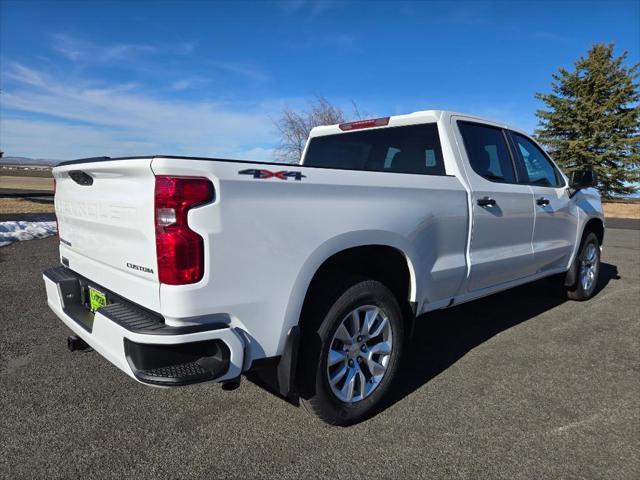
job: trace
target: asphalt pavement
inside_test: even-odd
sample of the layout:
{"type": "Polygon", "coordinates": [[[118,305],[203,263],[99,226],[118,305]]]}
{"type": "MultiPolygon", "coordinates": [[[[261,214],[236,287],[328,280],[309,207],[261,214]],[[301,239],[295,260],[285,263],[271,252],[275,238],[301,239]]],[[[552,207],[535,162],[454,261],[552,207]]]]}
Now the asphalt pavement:
{"type": "Polygon", "coordinates": [[[385,409],[366,422],[349,428],[328,427],[245,379],[239,389],[228,393],[216,385],[164,390],[139,385],[95,353],[67,352],[65,340],[70,331],[47,309],[41,271],[57,263],[56,238],[20,242],[0,249],[0,478],[367,478],[502,478],[506,479],[569,478],[640,479],[640,230],[607,230],[598,296],[585,303],[563,302],[550,295],[544,281],[420,318],[399,380],[385,409]]]}

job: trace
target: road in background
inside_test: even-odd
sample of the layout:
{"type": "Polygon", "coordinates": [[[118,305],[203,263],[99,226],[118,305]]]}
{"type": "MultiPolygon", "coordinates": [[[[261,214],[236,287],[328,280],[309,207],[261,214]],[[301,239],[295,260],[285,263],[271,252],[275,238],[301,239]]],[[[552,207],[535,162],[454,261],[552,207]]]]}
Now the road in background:
{"type": "Polygon", "coordinates": [[[608,230],[598,295],[588,303],[563,302],[549,295],[545,283],[538,283],[422,317],[387,408],[370,420],[349,428],[330,428],[246,380],[238,390],[224,393],[219,386],[198,386],[174,390],[156,389],[138,384],[95,353],[68,353],[65,342],[69,330],[47,309],[41,271],[58,263],[56,238],[19,243],[0,249],[0,476],[6,478],[318,478],[493,478],[516,479],[547,478],[640,478],[640,389],[639,366],[640,312],[640,230],[608,230]]]}
{"type": "Polygon", "coordinates": [[[607,218],[605,221],[607,229],[625,229],[640,230],[640,220],[636,219],[616,218],[607,218]]]}

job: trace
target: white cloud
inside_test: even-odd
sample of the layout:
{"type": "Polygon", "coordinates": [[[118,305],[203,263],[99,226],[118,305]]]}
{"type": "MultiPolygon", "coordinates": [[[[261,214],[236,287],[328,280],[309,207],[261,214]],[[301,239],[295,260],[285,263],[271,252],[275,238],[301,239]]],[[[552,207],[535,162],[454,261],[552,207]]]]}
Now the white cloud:
{"type": "Polygon", "coordinates": [[[259,161],[265,161],[267,162],[276,160],[275,156],[275,152],[273,148],[255,147],[244,152],[245,157],[242,159],[247,159],[259,161]]]}
{"type": "Polygon", "coordinates": [[[59,33],[51,35],[52,42],[51,47],[57,52],[68,59],[75,62],[100,63],[116,61],[129,61],[133,58],[141,54],[146,54],[153,53],[157,51],[156,47],[150,45],[140,44],[121,44],[100,45],[66,34],[59,33]]]}
{"type": "Polygon", "coordinates": [[[13,82],[9,89],[5,87],[2,93],[3,112],[0,141],[6,154],[48,158],[70,158],[87,156],[167,153],[165,154],[242,157],[256,147],[266,148],[277,143],[271,118],[277,115],[279,102],[232,105],[208,101],[188,100],[172,100],[153,96],[134,84],[128,84],[105,87],[84,80],[68,81],[15,63],[3,74],[13,82]]]}
{"type": "Polygon", "coordinates": [[[20,64],[14,64],[12,67],[4,72],[5,77],[16,81],[16,82],[34,87],[45,87],[46,82],[43,76],[40,72],[30,69],[20,64]]]}
{"type": "Polygon", "coordinates": [[[215,68],[239,75],[255,81],[267,81],[270,77],[266,74],[258,69],[247,65],[237,63],[225,62],[209,62],[209,64],[215,68]]]}
{"type": "MultiPolygon", "coordinates": [[[[51,48],[58,54],[78,65],[84,66],[124,64],[133,69],[150,68],[152,64],[159,68],[162,61],[169,57],[187,56],[194,52],[198,44],[196,41],[181,41],[159,45],[125,43],[99,44],[63,33],[50,34],[51,48]]],[[[218,70],[240,76],[253,81],[264,82],[270,79],[269,75],[251,64],[238,62],[212,61],[208,60],[203,63],[218,70]]],[[[178,87],[193,79],[178,80],[178,87]]],[[[341,35],[340,42],[352,43],[349,38],[344,39],[341,35]]]]}
{"type": "Polygon", "coordinates": [[[54,53],[80,66],[109,65],[118,64],[140,69],[149,62],[166,60],[167,57],[184,57],[193,53],[198,45],[198,41],[179,41],[154,44],[134,43],[97,43],[89,40],[64,33],[54,33],[49,35],[50,42],[49,46],[54,53]]]}
{"type": "Polygon", "coordinates": [[[313,17],[317,16],[327,11],[344,7],[346,2],[343,0],[287,0],[276,3],[286,14],[292,14],[302,12],[313,17]]]}
{"type": "Polygon", "coordinates": [[[539,30],[541,31],[535,31],[531,33],[531,36],[535,38],[552,41],[553,42],[565,42],[569,39],[566,36],[549,31],[539,30]]]}
{"type": "Polygon", "coordinates": [[[329,41],[334,43],[335,45],[343,51],[346,51],[354,53],[360,53],[364,50],[359,46],[358,42],[354,36],[349,34],[340,34],[329,40],[329,41]]]}
{"type": "Polygon", "coordinates": [[[204,86],[204,85],[208,83],[208,79],[201,77],[189,77],[185,78],[182,78],[173,82],[170,87],[171,90],[178,91],[182,91],[204,86]]]}
{"type": "Polygon", "coordinates": [[[336,50],[342,53],[353,53],[351,54],[363,53],[364,51],[357,37],[348,33],[320,35],[315,35],[307,34],[307,35],[296,39],[295,43],[290,43],[287,47],[293,50],[311,50],[319,48],[328,48],[336,50]]]}
{"type": "Polygon", "coordinates": [[[46,120],[33,120],[4,115],[0,123],[1,127],[0,138],[2,149],[9,156],[16,155],[34,158],[44,158],[64,160],[104,155],[111,156],[139,155],[158,153],[158,143],[133,140],[127,133],[109,128],[85,125],[69,124],[46,120]]]}

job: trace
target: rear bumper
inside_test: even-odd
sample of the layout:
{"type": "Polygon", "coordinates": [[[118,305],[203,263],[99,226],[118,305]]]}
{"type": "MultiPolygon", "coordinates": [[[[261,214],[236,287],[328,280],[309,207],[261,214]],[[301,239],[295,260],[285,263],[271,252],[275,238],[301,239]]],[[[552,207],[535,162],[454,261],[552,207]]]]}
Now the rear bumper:
{"type": "MultiPolygon", "coordinates": [[[[117,296],[107,293],[111,303],[92,314],[83,304],[83,288],[92,283],[63,266],[44,271],[43,276],[46,288],[48,305],[65,324],[96,351],[131,377],[142,383],[158,386],[175,386],[214,381],[219,382],[234,379],[240,376],[243,367],[244,345],[242,337],[234,329],[223,323],[204,323],[179,327],[167,326],[161,317],[138,307],[117,296]]],[[[104,292],[101,287],[91,284],[104,292]]]]}

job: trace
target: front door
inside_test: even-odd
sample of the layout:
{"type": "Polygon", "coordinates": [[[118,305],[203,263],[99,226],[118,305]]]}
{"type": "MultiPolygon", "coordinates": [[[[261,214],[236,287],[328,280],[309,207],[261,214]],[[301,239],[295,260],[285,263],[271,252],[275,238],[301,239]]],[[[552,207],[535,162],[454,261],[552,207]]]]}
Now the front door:
{"type": "Polygon", "coordinates": [[[534,198],[535,219],[533,241],[534,261],[537,272],[566,268],[568,264],[576,241],[578,218],[577,208],[570,198],[566,181],[541,148],[526,136],[515,132],[510,132],[516,155],[516,161],[520,163],[519,171],[532,190],[534,198]]]}
{"type": "Polygon", "coordinates": [[[473,220],[470,247],[470,275],[468,281],[468,291],[474,291],[495,286],[534,274],[532,241],[534,217],[532,193],[528,185],[518,184],[511,151],[508,145],[506,134],[503,129],[489,125],[458,120],[458,128],[465,151],[461,152],[470,186],[472,191],[472,216],[473,220]]]}

